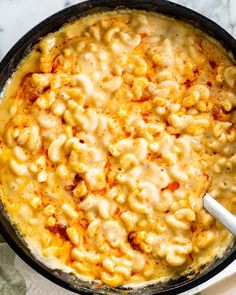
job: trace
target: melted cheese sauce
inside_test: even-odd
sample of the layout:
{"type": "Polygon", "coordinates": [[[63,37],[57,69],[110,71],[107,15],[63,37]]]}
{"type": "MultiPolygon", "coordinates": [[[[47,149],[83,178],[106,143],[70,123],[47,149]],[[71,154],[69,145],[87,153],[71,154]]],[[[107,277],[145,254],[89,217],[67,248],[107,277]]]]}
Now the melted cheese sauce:
{"type": "Polygon", "coordinates": [[[235,130],[236,115],[234,109],[236,105],[236,68],[234,58],[222,48],[220,44],[189,25],[154,13],[122,10],[91,15],[64,26],[57,32],[46,36],[23,61],[7,84],[0,107],[0,179],[1,185],[0,196],[11,219],[18,227],[33,253],[49,266],[78,274],[83,280],[98,280],[110,286],[127,285],[137,286],[143,283],[170,279],[192,270],[198,271],[199,267],[220,255],[232,243],[233,237],[203,209],[202,198],[207,190],[230,211],[236,213],[235,130]]]}

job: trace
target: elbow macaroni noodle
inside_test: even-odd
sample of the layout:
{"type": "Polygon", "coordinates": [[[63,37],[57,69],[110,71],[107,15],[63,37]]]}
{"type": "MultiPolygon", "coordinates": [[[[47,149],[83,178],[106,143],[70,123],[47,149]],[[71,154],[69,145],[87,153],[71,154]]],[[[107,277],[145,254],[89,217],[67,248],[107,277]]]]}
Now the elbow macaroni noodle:
{"type": "Polygon", "coordinates": [[[207,190],[226,207],[236,214],[235,194],[236,190],[236,111],[236,67],[234,59],[217,42],[191,26],[154,13],[121,10],[91,15],[64,26],[57,32],[46,36],[20,65],[6,87],[0,107],[0,168],[1,198],[11,219],[15,222],[34,253],[51,266],[63,269],[67,267],[86,280],[99,280],[110,286],[116,286],[168,279],[192,269],[196,270],[203,264],[222,254],[232,241],[232,236],[203,209],[202,197],[207,190]]]}

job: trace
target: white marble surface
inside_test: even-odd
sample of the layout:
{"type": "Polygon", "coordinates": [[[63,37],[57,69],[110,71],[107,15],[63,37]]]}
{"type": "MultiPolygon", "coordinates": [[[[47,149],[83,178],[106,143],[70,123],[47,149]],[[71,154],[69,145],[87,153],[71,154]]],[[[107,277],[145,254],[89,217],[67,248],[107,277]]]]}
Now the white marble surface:
{"type": "MultiPolygon", "coordinates": [[[[56,12],[68,6],[81,2],[77,0],[0,0],[0,60],[19,38],[23,36],[28,30],[47,17],[56,12]]],[[[210,18],[225,28],[229,32],[236,37],[236,0],[176,0],[175,2],[189,7],[197,11],[210,18]]],[[[73,293],[65,290],[48,281],[34,271],[19,258],[16,259],[16,264],[23,274],[27,282],[27,295],[43,295],[47,294],[54,295],[68,295],[73,293]]],[[[236,270],[236,263],[234,263],[214,278],[203,285],[193,290],[187,294],[193,294],[200,291],[204,288],[209,287],[204,291],[202,293],[202,295],[236,295],[236,275],[232,275],[236,270]]]]}

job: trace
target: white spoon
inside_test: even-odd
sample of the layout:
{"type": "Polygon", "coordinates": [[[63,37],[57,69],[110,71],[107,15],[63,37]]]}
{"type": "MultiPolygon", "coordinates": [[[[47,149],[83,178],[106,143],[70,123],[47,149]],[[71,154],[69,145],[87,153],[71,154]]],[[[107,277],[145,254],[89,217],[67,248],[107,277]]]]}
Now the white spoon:
{"type": "Polygon", "coordinates": [[[205,209],[211,214],[222,224],[234,235],[236,236],[236,216],[235,216],[232,214],[226,209],[217,201],[207,193],[206,193],[203,198],[203,204],[205,209]]]}

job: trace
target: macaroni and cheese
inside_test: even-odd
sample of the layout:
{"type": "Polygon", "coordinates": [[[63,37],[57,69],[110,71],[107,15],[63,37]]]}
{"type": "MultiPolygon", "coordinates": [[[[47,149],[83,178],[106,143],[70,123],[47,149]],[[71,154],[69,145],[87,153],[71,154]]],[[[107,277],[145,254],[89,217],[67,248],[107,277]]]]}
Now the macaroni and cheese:
{"type": "Polygon", "coordinates": [[[234,58],[216,41],[190,25],[155,13],[131,10],[120,10],[90,15],[63,26],[60,30],[44,37],[19,66],[6,86],[0,106],[0,197],[11,219],[17,226],[33,253],[49,266],[77,274],[84,280],[97,280],[111,286],[129,285],[170,279],[191,270],[195,270],[223,253],[233,240],[232,235],[203,209],[202,196],[207,191],[232,212],[236,214],[236,66],[234,58]]]}

